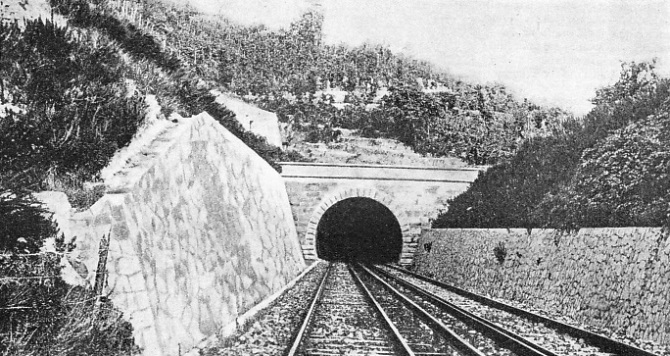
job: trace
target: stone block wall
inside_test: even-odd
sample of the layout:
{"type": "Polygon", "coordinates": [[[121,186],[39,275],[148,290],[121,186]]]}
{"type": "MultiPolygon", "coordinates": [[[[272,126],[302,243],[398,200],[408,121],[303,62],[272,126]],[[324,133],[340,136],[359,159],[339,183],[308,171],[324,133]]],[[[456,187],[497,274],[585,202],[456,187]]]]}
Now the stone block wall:
{"type": "Polygon", "coordinates": [[[192,118],[183,119],[167,128],[117,172],[106,183],[108,193],[88,210],[73,214],[67,223],[69,232],[76,236],[77,250],[71,260],[80,277],[91,284],[95,279],[101,236],[110,236],[110,242],[105,291],[133,324],[136,340],[146,355],[175,355],[183,353],[205,338],[216,334],[250,308],[285,285],[305,268],[284,184],[279,174],[242,142],[205,113],[192,118]]]}
{"type": "Polygon", "coordinates": [[[327,179],[292,178],[285,177],[286,186],[299,238],[301,242],[305,258],[309,260],[317,258],[314,238],[319,219],[325,210],[336,202],[350,197],[369,197],[379,202],[389,208],[398,221],[402,230],[404,245],[401,257],[401,263],[405,264],[411,261],[422,226],[428,223],[428,218],[434,218],[438,212],[436,207],[446,207],[448,199],[452,198],[467,189],[470,183],[416,182],[371,180],[327,179]]]}
{"type": "Polygon", "coordinates": [[[670,301],[667,294],[670,283],[670,242],[660,228],[587,228],[575,233],[567,233],[554,230],[533,230],[530,234],[524,229],[447,229],[425,230],[420,238],[414,262],[417,272],[477,293],[525,302],[540,308],[556,311],[586,324],[626,333],[630,337],[655,341],[666,344],[670,343],[670,301]],[[497,258],[494,250],[503,248],[506,252],[503,263],[497,258]]]}

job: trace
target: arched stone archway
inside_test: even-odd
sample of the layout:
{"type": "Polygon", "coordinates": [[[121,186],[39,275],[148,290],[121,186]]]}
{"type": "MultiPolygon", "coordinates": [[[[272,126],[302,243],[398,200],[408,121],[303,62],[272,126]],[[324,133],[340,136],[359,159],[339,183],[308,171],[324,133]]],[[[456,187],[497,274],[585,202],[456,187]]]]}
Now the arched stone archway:
{"type": "Polygon", "coordinates": [[[438,210],[446,208],[448,200],[466,190],[477,177],[480,169],[421,167],[358,164],[347,164],[300,162],[283,162],[282,167],[282,177],[284,178],[293,216],[305,259],[310,260],[318,259],[316,241],[318,237],[318,225],[328,209],[342,200],[350,198],[370,198],[382,204],[392,212],[402,229],[402,250],[400,258],[400,264],[408,265],[412,263],[414,251],[418,248],[417,241],[423,228],[428,226],[429,219],[435,216],[438,210]]]}
{"type": "Polygon", "coordinates": [[[303,252],[306,259],[318,259],[316,248],[316,244],[317,230],[319,222],[328,209],[337,203],[350,198],[369,198],[383,205],[392,212],[399,224],[401,229],[403,244],[401,255],[411,254],[411,249],[409,245],[411,241],[411,236],[409,236],[410,222],[402,207],[394,204],[393,199],[390,195],[380,192],[374,189],[345,189],[333,193],[323,198],[311,216],[307,227],[303,252]]]}
{"type": "Polygon", "coordinates": [[[373,199],[365,197],[354,197],[341,200],[330,207],[322,216],[318,223],[316,237],[316,249],[318,257],[329,261],[345,261],[369,263],[382,263],[399,262],[403,243],[400,225],[393,213],[383,204],[373,199]]]}

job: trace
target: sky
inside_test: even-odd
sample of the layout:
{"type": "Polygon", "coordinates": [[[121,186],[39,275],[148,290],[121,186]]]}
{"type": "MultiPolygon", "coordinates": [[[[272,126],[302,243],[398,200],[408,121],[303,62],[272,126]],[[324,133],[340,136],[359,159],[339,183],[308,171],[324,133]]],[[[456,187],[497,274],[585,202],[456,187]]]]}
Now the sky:
{"type": "Polygon", "coordinates": [[[520,97],[526,97],[540,104],[558,106],[582,115],[592,107],[588,100],[595,95],[596,89],[616,82],[621,68],[621,62],[657,59],[660,73],[670,77],[670,0],[531,0],[469,0],[207,0],[187,0],[202,11],[219,14],[244,24],[263,24],[274,29],[287,26],[303,12],[311,8],[320,9],[324,15],[324,38],[327,43],[356,45],[367,43],[388,45],[394,52],[400,52],[431,62],[437,67],[470,82],[503,84],[520,97]]]}

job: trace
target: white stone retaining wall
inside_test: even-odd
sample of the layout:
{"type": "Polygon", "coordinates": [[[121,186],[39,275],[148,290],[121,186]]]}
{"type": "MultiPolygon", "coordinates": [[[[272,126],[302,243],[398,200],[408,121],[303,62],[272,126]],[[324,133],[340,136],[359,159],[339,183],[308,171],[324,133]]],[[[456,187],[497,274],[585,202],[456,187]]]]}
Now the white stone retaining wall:
{"type": "Polygon", "coordinates": [[[526,302],[538,307],[556,311],[586,324],[622,331],[632,338],[651,340],[666,344],[670,342],[670,301],[668,289],[670,285],[670,242],[660,228],[585,228],[576,233],[567,233],[554,230],[533,230],[530,234],[524,229],[444,229],[424,230],[420,238],[414,262],[417,272],[477,293],[526,302]],[[506,256],[502,265],[495,256],[494,249],[500,245],[505,247],[506,256]]]}
{"type": "Polygon", "coordinates": [[[189,350],[200,341],[217,333],[259,302],[279,290],[306,267],[301,251],[282,178],[265,161],[208,115],[204,113],[170,125],[113,177],[106,180],[107,194],[86,211],[73,214],[67,223],[71,234],[76,235],[78,263],[72,258],[75,270],[89,283],[94,282],[100,240],[103,235],[111,237],[107,267],[108,278],[105,291],[133,324],[136,341],[144,350],[144,355],[176,355],[189,350]]]}

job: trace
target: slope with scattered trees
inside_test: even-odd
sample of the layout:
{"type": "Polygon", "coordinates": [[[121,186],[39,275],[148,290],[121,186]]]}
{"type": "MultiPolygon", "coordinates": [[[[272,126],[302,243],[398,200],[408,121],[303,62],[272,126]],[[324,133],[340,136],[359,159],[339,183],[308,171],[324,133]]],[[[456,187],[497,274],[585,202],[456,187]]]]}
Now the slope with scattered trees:
{"type": "Polygon", "coordinates": [[[603,226],[661,226],[667,224],[670,212],[670,79],[659,77],[654,70],[655,62],[623,63],[620,79],[614,84],[598,90],[592,102],[597,106],[582,120],[565,121],[552,135],[527,140],[512,158],[480,175],[469,190],[451,201],[449,209],[434,222],[434,227],[552,227],[568,229],[603,226]]]}
{"type": "Polygon", "coordinates": [[[322,15],[310,10],[285,29],[271,30],[263,26],[241,26],[226,20],[209,18],[190,9],[157,1],[147,1],[133,8],[122,1],[111,1],[110,6],[116,14],[155,34],[181,63],[199,74],[203,80],[223,86],[228,90],[246,96],[263,108],[277,113],[281,121],[289,122],[310,141],[329,141],[336,127],[355,129],[364,136],[382,136],[401,140],[420,153],[436,156],[458,156],[473,164],[493,164],[515,152],[524,137],[545,134],[548,128],[567,118],[568,114],[558,109],[543,108],[526,101],[519,101],[501,85],[474,85],[463,82],[425,62],[394,53],[384,46],[367,44],[356,47],[325,44],[322,39],[322,15]],[[343,105],[332,106],[333,98],[323,91],[329,87],[347,92],[343,105]],[[379,103],[375,101],[378,90],[390,87],[390,93],[379,103]],[[424,92],[421,83],[442,89],[437,92],[424,92]]]}

